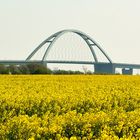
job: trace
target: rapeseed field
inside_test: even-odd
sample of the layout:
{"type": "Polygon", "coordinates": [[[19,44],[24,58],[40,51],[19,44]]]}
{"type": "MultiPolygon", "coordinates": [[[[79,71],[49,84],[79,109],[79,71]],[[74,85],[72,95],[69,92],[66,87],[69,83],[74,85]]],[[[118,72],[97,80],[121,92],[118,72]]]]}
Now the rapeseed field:
{"type": "Polygon", "coordinates": [[[95,140],[127,140],[140,139],[140,76],[127,76],[116,75],[112,76],[104,75],[101,76],[97,75],[58,76],[48,75],[24,76],[9,75],[11,76],[0,76],[0,140],[95,140]]]}

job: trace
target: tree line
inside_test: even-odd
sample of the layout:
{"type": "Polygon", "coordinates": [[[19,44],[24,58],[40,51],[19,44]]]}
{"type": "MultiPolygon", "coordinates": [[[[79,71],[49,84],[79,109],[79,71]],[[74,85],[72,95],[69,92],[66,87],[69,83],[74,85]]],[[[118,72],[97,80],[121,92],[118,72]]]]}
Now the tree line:
{"type": "Polygon", "coordinates": [[[11,65],[7,66],[3,65],[0,65],[0,74],[93,74],[92,72],[88,71],[81,72],[81,71],[64,70],[59,70],[61,69],[56,70],[52,70],[40,64],[29,64],[25,65],[18,65],[20,66],[15,65],[11,65]]]}

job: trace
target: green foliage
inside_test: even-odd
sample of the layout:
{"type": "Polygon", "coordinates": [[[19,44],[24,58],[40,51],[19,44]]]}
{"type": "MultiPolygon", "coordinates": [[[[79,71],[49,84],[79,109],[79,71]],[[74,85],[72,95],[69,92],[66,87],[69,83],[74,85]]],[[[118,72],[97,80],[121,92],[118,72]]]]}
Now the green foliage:
{"type": "MultiPolygon", "coordinates": [[[[45,66],[40,64],[28,64],[26,65],[22,65],[18,66],[16,65],[12,65],[8,66],[0,65],[0,74],[50,74],[63,75],[61,74],[67,75],[72,74],[70,75],[75,74],[73,75],[78,74],[84,74],[84,73],[79,71],[65,70],[55,70],[53,71],[45,66]]],[[[86,74],[92,74],[89,70],[86,74]]]]}
{"type": "Polygon", "coordinates": [[[30,74],[50,74],[51,72],[51,70],[40,64],[28,64],[27,66],[30,72],[30,74]]]}
{"type": "Polygon", "coordinates": [[[65,75],[72,74],[70,75],[75,74],[85,74],[83,72],[77,71],[67,70],[69,71],[65,70],[55,70],[51,72],[54,74],[58,74],[62,75],[61,74],[65,75]]]}
{"type": "Polygon", "coordinates": [[[20,67],[15,65],[11,65],[8,67],[7,68],[10,74],[21,74],[21,72],[19,68],[20,67]]]}
{"type": "Polygon", "coordinates": [[[23,74],[30,74],[30,71],[27,65],[21,65],[19,68],[20,72],[23,74]]]}
{"type": "Polygon", "coordinates": [[[0,65],[0,74],[8,74],[9,72],[7,68],[3,65],[0,65]]]}
{"type": "Polygon", "coordinates": [[[50,69],[45,67],[45,66],[37,64],[30,64],[26,65],[20,65],[22,66],[12,65],[8,66],[0,65],[0,74],[17,74],[15,75],[20,74],[51,74],[52,72],[50,69]]]}

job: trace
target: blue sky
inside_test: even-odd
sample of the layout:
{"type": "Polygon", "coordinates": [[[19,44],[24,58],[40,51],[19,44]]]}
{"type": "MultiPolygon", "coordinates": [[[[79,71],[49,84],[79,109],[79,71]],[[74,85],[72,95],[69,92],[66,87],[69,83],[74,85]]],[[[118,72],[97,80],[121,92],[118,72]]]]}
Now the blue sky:
{"type": "Polygon", "coordinates": [[[89,35],[101,45],[102,47],[112,59],[115,63],[116,62],[140,63],[140,5],[140,0],[0,0],[0,59],[25,59],[29,54],[40,43],[49,36],[54,33],[60,30],[65,29],[77,29],[82,31],[89,35]]]}

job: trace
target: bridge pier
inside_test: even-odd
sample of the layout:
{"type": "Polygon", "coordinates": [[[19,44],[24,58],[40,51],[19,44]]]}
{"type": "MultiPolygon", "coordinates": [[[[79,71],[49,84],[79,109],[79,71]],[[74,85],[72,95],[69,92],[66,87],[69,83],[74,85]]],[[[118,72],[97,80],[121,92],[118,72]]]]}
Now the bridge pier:
{"type": "Polygon", "coordinates": [[[131,68],[123,68],[122,70],[122,74],[125,75],[133,75],[133,69],[131,68]]]}
{"type": "Polygon", "coordinates": [[[115,68],[113,64],[111,63],[105,64],[101,64],[99,63],[94,65],[94,70],[95,74],[115,74],[115,68]]]}
{"type": "Polygon", "coordinates": [[[42,64],[43,65],[46,67],[47,67],[47,62],[43,61],[42,64]]]}

